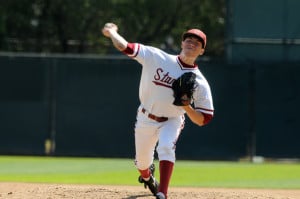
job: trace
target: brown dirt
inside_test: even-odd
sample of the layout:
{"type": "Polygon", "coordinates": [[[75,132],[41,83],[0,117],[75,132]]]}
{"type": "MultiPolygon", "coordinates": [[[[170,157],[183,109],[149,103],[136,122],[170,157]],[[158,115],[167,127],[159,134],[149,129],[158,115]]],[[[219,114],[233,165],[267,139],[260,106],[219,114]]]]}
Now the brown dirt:
{"type": "MultiPolygon", "coordinates": [[[[0,182],[0,199],[74,199],[154,199],[150,192],[139,186],[120,186],[98,185],[81,185],[59,184],[50,184],[28,183],[8,183],[0,182]]],[[[169,187],[169,199],[223,199],[300,199],[300,190],[257,189],[242,189],[208,188],[169,187]]]]}

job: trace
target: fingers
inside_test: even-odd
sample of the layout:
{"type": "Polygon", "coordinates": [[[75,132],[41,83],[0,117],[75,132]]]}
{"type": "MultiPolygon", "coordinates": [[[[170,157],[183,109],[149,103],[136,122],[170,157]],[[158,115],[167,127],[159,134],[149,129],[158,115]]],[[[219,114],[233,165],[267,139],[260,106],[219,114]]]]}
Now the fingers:
{"type": "Polygon", "coordinates": [[[117,28],[116,24],[112,23],[106,23],[104,26],[104,28],[117,28]]]}
{"type": "Polygon", "coordinates": [[[191,100],[185,93],[181,98],[181,102],[183,106],[187,106],[191,104],[191,100]]]}
{"type": "Polygon", "coordinates": [[[117,33],[118,29],[118,28],[116,24],[112,23],[106,23],[103,28],[102,31],[103,35],[107,37],[110,37],[112,31],[116,31],[117,33]]]}
{"type": "Polygon", "coordinates": [[[181,98],[181,100],[185,101],[190,100],[187,95],[188,94],[184,94],[181,98]]]}

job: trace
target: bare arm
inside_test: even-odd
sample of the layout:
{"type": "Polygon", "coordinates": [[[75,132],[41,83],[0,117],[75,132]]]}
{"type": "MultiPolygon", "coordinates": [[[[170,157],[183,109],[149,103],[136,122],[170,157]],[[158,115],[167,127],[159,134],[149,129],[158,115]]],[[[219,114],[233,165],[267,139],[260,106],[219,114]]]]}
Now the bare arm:
{"type": "Polygon", "coordinates": [[[103,28],[102,31],[103,35],[111,39],[115,48],[121,51],[125,50],[127,47],[128,42],[117,32],[118,30],[118,26],[112,23],[106,23],[103,28]]]}
{"type": "Polygon", "coordinates": [[[193,106],[189,105],[187,106],[182,106],[183,108],[186,112],[186,113],[193,123],[198,124],[196,125],[203,126],[204,124],[204,115],[200,112],[195,111],[192,107],[193,106]]]}

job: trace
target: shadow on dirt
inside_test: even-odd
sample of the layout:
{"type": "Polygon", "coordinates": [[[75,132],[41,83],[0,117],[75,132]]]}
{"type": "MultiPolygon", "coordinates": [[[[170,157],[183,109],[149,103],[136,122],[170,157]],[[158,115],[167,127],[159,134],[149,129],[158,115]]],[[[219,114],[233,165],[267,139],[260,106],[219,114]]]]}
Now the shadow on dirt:
{"type": "Polygon", "coordinates": [[[150,196],[154,196],[152,195],[146,194],[142,194],[140,195],[136,195],[123,198],[121,199],[137,199],[143,197],[150,196]]]}

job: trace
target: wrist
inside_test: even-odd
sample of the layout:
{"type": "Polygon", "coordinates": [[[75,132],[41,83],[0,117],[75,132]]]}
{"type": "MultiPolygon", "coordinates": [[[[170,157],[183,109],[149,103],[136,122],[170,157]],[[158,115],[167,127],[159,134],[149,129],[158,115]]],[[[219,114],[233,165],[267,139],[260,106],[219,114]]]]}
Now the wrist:
{"type": "Polygon", "coordinates": [[[190,112],[188,111],[192,110],[192,108],[190,104],[189,105],[183,106],[182,107],[186,112],[190,112]]]}

